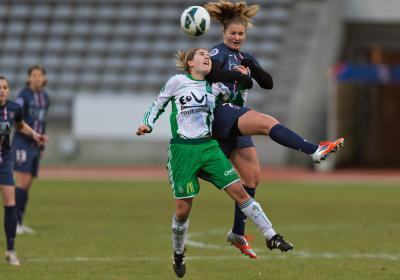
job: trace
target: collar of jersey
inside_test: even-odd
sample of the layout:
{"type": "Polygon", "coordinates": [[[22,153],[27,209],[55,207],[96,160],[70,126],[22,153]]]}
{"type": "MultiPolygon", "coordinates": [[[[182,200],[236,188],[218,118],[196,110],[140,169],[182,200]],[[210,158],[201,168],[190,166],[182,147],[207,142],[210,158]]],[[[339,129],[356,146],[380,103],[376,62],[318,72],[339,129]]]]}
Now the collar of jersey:
{"type": "Polygon", "coordinates": [[[193,78],[191,74],[186,74],[187,77],[192,80],[197,81],[207,81],[204,79],[205,80],[200,80],[193,78]]]}

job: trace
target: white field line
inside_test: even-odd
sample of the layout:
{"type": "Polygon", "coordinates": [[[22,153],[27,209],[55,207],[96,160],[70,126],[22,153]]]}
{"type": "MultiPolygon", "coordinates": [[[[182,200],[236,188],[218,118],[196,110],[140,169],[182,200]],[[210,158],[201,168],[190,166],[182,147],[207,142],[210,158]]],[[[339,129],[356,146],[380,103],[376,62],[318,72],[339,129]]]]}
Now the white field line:
{"type": "MultiPolygon", "coordinates": [[[[363,224],[344,224],[332,225],[309,224],[305,225],[295,225],[293,226],[289,225],[285,226],[285,225],[280,226],[280,230],[291,231],[313,231],[328,230],[330,231],[347,229],[364,229],[365,225],[363,224]]],[[[228,231],[228,230],[219,229],[217,230],[211,230],[202,232],[198,232],[190,233],[189,236],[194,237],[202,237],[212,235],[218,235],[220,239],[225,237],[228,231]]],[[[400,223],[383,223],[381,224],[374,224],[374,228],[385,229],[400,229],[400,223]]]]}
{"type": "MultiPolygon", "coordinates": [[[[258,259],[284,259],[288,258],[309,259],[381,259],[391,261],[400,261],[400,253],[348,253],[326,252],[311,252],[294,250],[285,254],[268,254],[267,248],[254,248],[257,252],[258,259]]],[[[221,241],[226,234],[226,230],[209,230],[211,231],[199,232],[194,232],[188,235],[187,244],[191,247],[211,250],[214,251],[220,251],[221,255],[206,256],[200,255],[187,256],[186,260],[211,260],[215,261],[236,260],[241,260],[248,258],[239,254],[236,256],[224,255],[224,252],[236,250],[237,249],[231,247],[228,243],[219,245],[197,241],[195,238],[213,235],[217,235],[222,236],[221,241]]],[[[61,258],[57,257],[35,258],[22,258],[21,261],[27,263],[67,262],[68,263],[74,262],[78,263],[91,262],[164,262],[166,258],[158,256],[150,257],[89,257],[80,256],[76,257],[69,257],[61,258]]],[[[306,226],[302,229],[314,228],[312,229],[331,228],[328,226],[306,226]]],[[[400,224],[388,224],[387,227],[398,227],[400,224]]],[[[297,230],[303,227],[295,227],[297,230]]]]}
{"type": "MultiPolygon", "coordinates": [[[[383,253],[375,254],[361,253],[357,254],[353,253],[338,253],[328,252],[316,253],[301,251],[294,251],[283,255],[263,255],[258,254],[258,259],[262,260],[265,259],[287,259],[291,258],[304,259],[371,259],[375,260],[380,259],[388,261],[400,261],[400,254],[389,254],[383,253]]],[[[108,263],[115,262],[164,262],[170,259],[163,257],[86,257],[80,256],[82,257],[50,258],[33,258],[21,259],[21,263],[41,263],[62,262],[69,263],[104,262],[108,263]]],[[[247,260],[248,258],[240,255],[234,256],[223,255],[217,256],[193,255],[195,256],[187,256],[187,261],[206,260],[218,261],[235,260],[247,260]]]]}
{"type": "MultiPolygon", "coordinates": [[[[382,259],[395,261],[400,260],[400,253],[395,254],[383,253],[345,253],[323,252],[314,252],[298,251],[294,250],[284,255],[278,255],[280,256],[272,255],[274,256],[262,254],[258,253],[263,251],[267,248],[256,248],[252,247],[258,252],[257,256],[261,258],[280,259],[284,258],[291,257],[306,259],[382,259]]],[[[196,248],[218,250],[225,251],[232,250],[228,247],[220,246],[196,241],[192,241],[188,239],[187,244],[191,246],[196,248]]],[[[217,256],[211,257],[209,258],[213,259],[215,258],[219,259],[221,258],[217,256]]],[[[231,258],[228,255],[227,258],[231,258]]]]}

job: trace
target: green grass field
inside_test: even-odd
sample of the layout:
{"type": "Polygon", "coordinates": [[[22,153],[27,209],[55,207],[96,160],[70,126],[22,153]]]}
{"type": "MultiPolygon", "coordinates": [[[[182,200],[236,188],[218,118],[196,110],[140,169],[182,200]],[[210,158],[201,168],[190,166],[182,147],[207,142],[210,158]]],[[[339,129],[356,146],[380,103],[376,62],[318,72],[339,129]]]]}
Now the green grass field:
{"type": "MultiPolygon", "coordinates": [[[[190,234],[187,255],[187,273],[184,279],[297,279],[400,279],[400,185],[314,183],[310,184],[279,183],[272,182],[259,186],[256,197],[274,224],[275,229],[295,244],[295,250],[286,254],[267,250],[261,236],[249,220],[247,232],[256,236],[253,245],[259,257],[256,261],[240,255],[239,251],[225,242],[225,235],[231,225],[233,203],[227,195],[204,183],[199,196],[195,199],[190,224],[190,234]]],[[[175,279],[171,264],[171,254],[170,227],[174,204],[168,183],[106,182],[90,182],[42,181],[38,180],[32,190],[26,223],[38,232],[33,235],[23,235],[17,237],[17,250],[22,263],[20,268],[11,267],[4,261],[0,261],[0,279],[41,279],[175,279]]],[[[4,250],[4,234],[1,229],[0,247],[4,250]]]]}

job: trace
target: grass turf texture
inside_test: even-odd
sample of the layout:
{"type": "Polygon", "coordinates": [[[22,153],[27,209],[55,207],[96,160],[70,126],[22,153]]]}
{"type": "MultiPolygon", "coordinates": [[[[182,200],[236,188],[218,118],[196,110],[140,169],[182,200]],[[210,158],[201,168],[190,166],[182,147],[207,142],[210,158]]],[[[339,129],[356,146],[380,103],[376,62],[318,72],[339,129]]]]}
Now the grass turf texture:
{"type": "MultiPolygon", "coordinates": [[[[393,185],[328,183],[296,184],[269,182],[259,187],[256,197],[272,221],[276,230],[295,244],[295,250],[286,254],[266,249],[264,240],[249,220],[246,232],[256,236],[253,246],[259,257],[256,261],[240,255],[237,249],[225,242],[225,235],[231,225],[233,212],[233,203],[227,195],[203,182],[200,194],[194,201],[190,224],[186,279],[334,279],[400,279],[400,202],[400,186],[393,185]]],[[[171,263],[172,251],[170,237],[171,219],[174,207],[168,182],[149,183],[127,182],[92,182],[42,181],[38,180],[31,191],[26,223],[38,232],[33,235],[22,235],[17,237],[17,251],[23,266],[15,268],[0,260],[0,279],[97,279],[175,279],[171,263]]],[[[4,233],[1,229],[0,247],[4,250],[4,233]]]]}

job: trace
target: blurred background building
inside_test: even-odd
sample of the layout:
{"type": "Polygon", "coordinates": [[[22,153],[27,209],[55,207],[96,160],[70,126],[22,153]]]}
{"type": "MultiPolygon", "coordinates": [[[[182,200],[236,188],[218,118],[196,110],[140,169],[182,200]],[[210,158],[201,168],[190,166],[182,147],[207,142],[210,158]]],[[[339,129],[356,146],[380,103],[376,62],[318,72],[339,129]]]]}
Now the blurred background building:
{"type": "MultiPolygon", "coordinates": [[[[207,1],[179,0],[84,0],[1,0],[0,5],[0,73],[9,80],[13,98],[25,84],[28,68],[34,64],[42,64],[48,72],[48,90],[52,99],[47,132],[51,138],[44,163],[52,164],[165,164],[169,134],[168,117],[163,116],[153,135],[137,138],[135,132],[143,113],[152,102],[167,79],[175,73],[174,55],[177,50],[200,46],[210,48],[222,40],[221,26],[214,22],[210,31],[202,37],[189,37],[180,30],[179,23],[180,14],[186,6],[203,4],[207,1]]],[[[339,167],[400,167],[400,152],[396,148],[400,133],[400,80],[397,67],[400,63],[400,0],[270,0],[246,2],[261,4],[261,9],[254,19],[255,27],[248,30],[248,38],[242,49],[255,55],[263,66],[271,72],[275,80],[273,91],[263,91],[256,84],[249,98],[249,106],[276,117],[282,123],[315,142],[325,138],[346,137],[346,146],[336,159],[335,165],[339,167]]],[[[255,137],[261,162],[270,165],[297,165],[310,166],[310,159],[301,154],[289,150],[261,137],[255,137]]]]}

